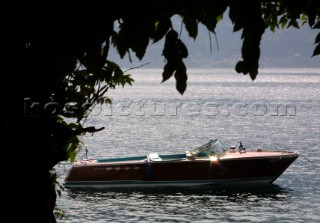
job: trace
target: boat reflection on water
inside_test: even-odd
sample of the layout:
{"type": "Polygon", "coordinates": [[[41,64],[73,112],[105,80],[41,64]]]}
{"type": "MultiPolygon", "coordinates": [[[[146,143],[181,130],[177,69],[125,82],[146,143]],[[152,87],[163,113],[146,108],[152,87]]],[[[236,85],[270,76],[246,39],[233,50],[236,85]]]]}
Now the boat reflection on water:
{"type": "Polygon", "coordinates": [[[86,189],[67,189],[64,203],[69,210],[65,213],[76,222],[91,222],[98,216],[99,222],[267,222],[276,222],[283,213],[288,214],[288,209],[290,209],[294,203],[294,191],[274,184],[268,185],[254,186],[243,186],[233,185],[229,187],[225,185],[221,186],[214,185],[209,186],[189,187],[182,188],[174,187],[153,187],[136,189],[130,188],[86,189]],[[82,211],[74,211],[79,209],[82,211]]]}
{"type": "Polygon", "coordinates": [[[99,189],[69,189],[66,195],[72,199],[72,200],[93,203],[110,200],[119,199],[130,200],[130,202],[135,202],[143,200],[146,202],[154,200],[161,200],[164,202],[170,202],[170,200],[177,202],[181,201],[184,202],[188,201],[192,203],[198,200],[203,200],[219,202],[243,203],[248,202],[256,202],[268,200],[271,201],[289,201],[291,198],[294,191],[291,189],[282,187],[276,184],[270,184],[268,185],[251,185],[246,186],[242,185],[222,185],[191,187],[178,188],[176,187],[165,187],[141,188],[138,191],[131,188],[119,188],[99,189]]]}

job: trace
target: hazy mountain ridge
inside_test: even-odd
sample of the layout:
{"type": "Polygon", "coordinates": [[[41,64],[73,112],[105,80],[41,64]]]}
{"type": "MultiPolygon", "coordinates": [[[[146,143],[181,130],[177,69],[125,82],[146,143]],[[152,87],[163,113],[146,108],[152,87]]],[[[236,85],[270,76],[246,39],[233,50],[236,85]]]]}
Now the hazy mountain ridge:
{"type": "MultiPolygon", "coordinates": [[[[261,47],[260,68],[283,68],[308,67],[315,68],[319,67],[320,56],[311,57],[315,47],[314,43],[318,30],[312,30],[306,25],[298,29],[291,28],[289,29],[277,29],[274,33],[267,29],[261,43],[261,47]]],[[[181,38],[188,48],[189,52],[189,56],[184,61],[188,68],[234,68],[238,60],[241,60],[241,48],[242,44],[241,35],[242,31],[233,32],[233,26],[230,21],[222,21],[216,28],[216,36],[209,34],[208,30],[201,25],[199,28],[196,41],[189,37],[184,27],[181,31],[181,38]]],[[[148,63],[144,68],[162,68],[165,63],[164,58],[161,54],[163,48],[164,40],[150,45],[143,60],[139,61],[135,56],[133,52],[131,52],[132,63],[130,63],[127,55],[122,61],[116,53],[110,53],[110,60],[117,62],[120,66],[129,68],[142,65],[148,63]]],[[[176,30],[180,33],[181,22],[176,20],[174,24],[176,30]]]]}

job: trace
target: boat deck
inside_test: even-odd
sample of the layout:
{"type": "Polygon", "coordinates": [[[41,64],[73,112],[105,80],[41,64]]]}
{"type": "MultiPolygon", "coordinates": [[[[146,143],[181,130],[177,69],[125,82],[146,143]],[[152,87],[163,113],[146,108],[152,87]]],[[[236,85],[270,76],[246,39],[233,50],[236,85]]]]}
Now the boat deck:
{"type": "MultiPolygon", "coordinates": [[[[254,150],[250,150],[241,153],[237,151],[232,152],[232,151],[228,152],[227,154],[220,158],[220,160],[231,159],[247,159],[263,157],[271,157],[298,156],[299,154],[295,152],[279,151],[271,151],[259,149],[254,150]]],[[[74,165],[98,165],[109,164],[107,165],[114,164],[129,164],[127,163],[136,164],[149,162],[147,156],[140,156],[138,157],[117,158],[103,159],[94,159],[80,160],[76,161],[74,165]]],[[[216,160],[209,157],[197,157],[193,159],[191,158],[187,158],[185,154],[174,154],[170,155],[159,155],[160,158],[155,160],[149,160],[152,162],[170,162],[177,161],[181,162],[186,161],[203,161],[216,160]]]]}
{"type": "Polygon", "coordinates": [[[237,152],[239,151],[231,152],[228,153],[224,156],[220,158],[223,159],[236,159],[241,158],[266,157],[290,156],[293,155],[295,156],[299,154],[295,152],[281,151],[271,151],[259,149],[255,150],[253,150],[242,153],[237,152]]]}

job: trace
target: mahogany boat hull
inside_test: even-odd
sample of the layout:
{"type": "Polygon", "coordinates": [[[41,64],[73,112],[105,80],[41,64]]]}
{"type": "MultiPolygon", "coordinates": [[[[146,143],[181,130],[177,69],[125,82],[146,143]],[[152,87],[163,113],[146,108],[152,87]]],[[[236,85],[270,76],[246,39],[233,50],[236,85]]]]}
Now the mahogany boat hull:
{"type": "Polygon", "coordinates": [[[272,183],[298,158],[299,154],[294,152],[258,151],[230,154],[216,160],[206,159],[193,159],[183,158],[176,160],[168,160],[156,161],[138,160],[114,162],[100,162],[96,160],[91,160],[79,161],[73,165],[66,176],[64,186],[67,188],[97,188],[120,187],[143,187],[166,186],[192,186],[216,184],[236,184],[249,183],[268,184],[272,183]]]}

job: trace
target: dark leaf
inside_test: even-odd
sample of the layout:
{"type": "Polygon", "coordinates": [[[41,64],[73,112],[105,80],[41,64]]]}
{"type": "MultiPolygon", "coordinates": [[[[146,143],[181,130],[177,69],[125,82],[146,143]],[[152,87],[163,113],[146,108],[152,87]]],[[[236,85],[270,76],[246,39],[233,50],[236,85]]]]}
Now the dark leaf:
{"type": "Polygon", "coordinates": [[[235,69],[237,73],[249,74],[248,73],[249,71],[247,70],[249,70],[247,66],[244,62],[245,61],[239,61],[236,65],[235,69]]]}
{"type": "Polygon", "coordinates": [[[252,67],[248,64],[243,61],[240,61],[237,63],[235,68],[238,73],[243,73],[245,75],[249,73],[250,76],[252,80],[255,80],[257,76],[258,72],[258,69],[254,67],[252,67]]]}
{"type": "Polygon", "coordinates": [[[311,28],[314,29],[320,29],[320,20],[311,28]]]}
{"type": "Polygon", "coordinates": [[[210,18],[212,17],[202,16],[199,21],[204,25],[205,25],[208,30],[212,32],[215,32],[215,30],[218,18],[214,19],[210,18]]]}
{"type": "Polygon", "coordinates": [[[236,23],[234,25],[233,32],[236,32],[242,29],[243,28],[240,24],[236,23]]]}
{"type": "Polygon", "coordinates": [[[318,4],[317,0],[312,0],[308,2],[308,18],[309,26],[311,27],[315,24],[317,13],[317,8],[319,11],[318,7],[319,3],[318,4]]]}
{"type": "Polygon", "coordinates": [[[163,38],[171,27],[172,26],[171,21],[170,19],[165,19],[163,20],[162,20],[156,23],[155,27],[155,31],[153,39],[153,43],[157,42],[163,38]]]}
{"type": "Polygon", "coordinates": [[[106,41],[108,42],[104,45],[103,50],[103,51],[102,55],[104,60],[106,60],[108,56],[109,48],[109,41],[106,41]]]}
{"type": "Polygon", "coordinates": [[[178,33],[174,30],[173,29],[169,31],[166,35],[166,42],[167,42],[171,43],[176,41],[178,38],[178,33]]]}
{"type": "Polygon", "coordinates": [[[162,83],[169,79],[173,74],[173,72],[174,72],[176,68],[175,63],[168,63],[164,66],[164,70],[162,74],[163,78],[162,83]]]}
{"type": "Polygon", "coordinates": [[[136,55],[141,61],[144,55],[145,55],[146,49],[149,43],[149,38],[148,34],[140,30],[136,30],[131,38],[132,38],[131,45],[130,44],[131,49],[135,52],[136,55]]]}
{"type": "Polygon", "coordinates": [[[260,56],[260,42],[263,34],[265,30],[266,26],[265,22],[263,18],[260,4],[256,2],[256,3],[251,6],[254,6],[253,12],[249,14],[242,14],[243,16],[244,26],[242,35],[243,41],[242,49],[241,49],[243,61],[239,61],[236,66],[236,71],[239,73],[247,74],[249,73],[252,80],[254,80],[258,73],[258,68],[259,64],[258,64],[260,56]]]}
{"type": "Polygon", "coordinates": [[[281,17],[279,21],[279,23],[283,29],[285,27],[288,21],[287,17],[285,16],[287,15],[285,15],[281,17]]]}
{"type": "Polygon", "coordinates": [[[313,53],[312,57],[316,56],[320,54],[320,44],[318,44],[315,49],[313,53]]]}
{"type": "Polygon", "coordinates": [[[300,17],[301,25],[305,25],[308,21],[308,17],[305,15],[301,15],[300,17]]]}
{"type": "Polygon", "coordinates": [[[312,27],[315,23],[316,14],[314,13],[309,13],[308,18],[308,22],[310,27],[312,27]]]}
{"type": "Polygon", "coordinates": [[[188,76],[187,78],[186,67],[185,65],[181,60],[178,64],[177,68],[174,74],[176,81],[176,88],[180,94],[183,94],[185,91],[187,86],[187,82],[188,76]]]}
{"type": "Polygon", "coordinates": [[[320,43],[320,32],[319,32],[315,40],[316,45],[318,43],[320,43]]]}
{"type": "Polygon", "coordinates": [[[97,74],[103,65],[104,65],[105,61],[101,54],[102,49],[100,44],[89,44],[91,45],[87,46],[87,53],[85,57],[85,64],[88,70],[88,72],[96,74],[96,72],[97,74]]]}
{"type": "Polygon", "coordinates": [[[164,47],[162,54],[167,60],[172,60],[172,59],[177,57],[176,52],[176,46],[178,35],[178,33],[174,30],[170,30],[166,35],[166,37],[164,47]]]}
{"type": "Polygon", "coordinates": [[[258,69],[254,69],[249,72],[251,73],[249,73],[252,80],[253,82],[256,78],[258,73],[258,69]]]}
{"type": "Polygon", "coordinates": [[[131,36],[129,32],[126,28],[121,28],[117,34],[113,35],[113,42],[121,58],[123,58],[128,51],[129,49],[128,43],[129,43],[131,36]]]}
{"type": "Polygon", "coordinates": [[[295,28],[299,29],[300,28],[298,22],[296,20],[292,19],[292,21],[291,19],[287,27],[288,28],[292,26],[295,28]]]}
{"type": "Polygon", "coordinates": [[[191,37],[195,40],[198,34],[198,23],[196,19],[192,16],[185,16],[183,19],[183,21],[185,25],[186,29],[188,32],[190,37],[191,37]]]}
{"type": "Polygon", "coordinates": [[[188,50],[184,43],[179,39],[178,39],[176,44],[177,54],[178,54],[180,58],[184,58],[188,57],[188,50]]]}

